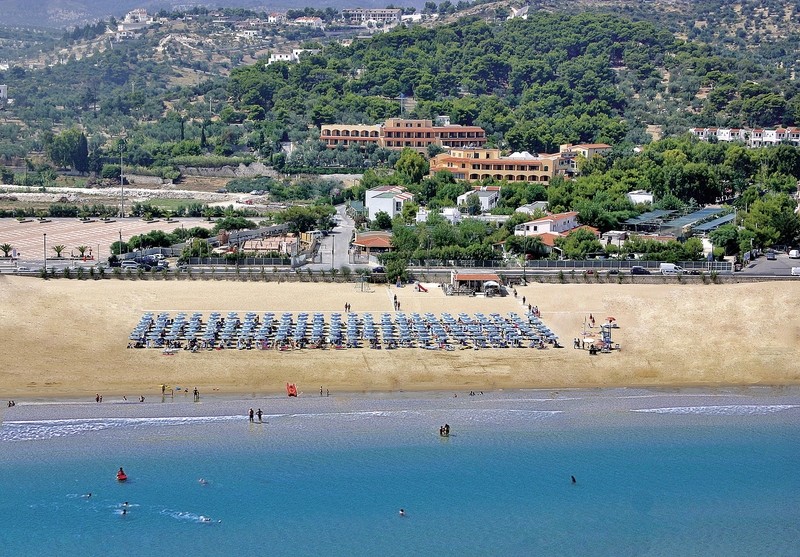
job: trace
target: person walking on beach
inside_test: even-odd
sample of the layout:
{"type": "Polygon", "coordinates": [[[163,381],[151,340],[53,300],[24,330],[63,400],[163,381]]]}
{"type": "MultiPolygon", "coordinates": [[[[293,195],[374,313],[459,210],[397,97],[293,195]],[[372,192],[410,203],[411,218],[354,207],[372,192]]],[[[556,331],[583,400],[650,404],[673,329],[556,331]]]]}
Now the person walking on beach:
{"type": "Polygon", "coordinates": [[[250,422],[254,422],[254,410],[251,408],[250,407],[249,414],[249,420],[250,422]]]}
{"type": "Polygon", "coordinates": [[[199,392],[197,388],[195,387],[193,392],[194,396],[194,402],[199,402],[199,392]]]}
{"type": "Polygon", "coordinates": [[[320,397],[324,396],[323,395],[323,388],[324,387],[320,386],[320,397]]]}
{"type": "Polygon", "coordinates": [[[259,408],[256,413],[259,423],[261,423],[263,414],[262,410],[259,408]]]}

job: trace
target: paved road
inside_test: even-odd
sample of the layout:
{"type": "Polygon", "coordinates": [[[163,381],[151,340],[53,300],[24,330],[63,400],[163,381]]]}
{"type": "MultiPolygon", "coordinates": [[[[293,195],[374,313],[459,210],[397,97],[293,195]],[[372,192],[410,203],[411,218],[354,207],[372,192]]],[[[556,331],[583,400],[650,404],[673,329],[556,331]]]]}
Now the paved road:
{"type": "Polygon", "coordinates": [[[304,266],[304,268],[309,268],[314,271],[336,269],[340,269],[344,266],[348,266],[352,269],[363,267],[368,267],[368,265],[354,265],[349,262],[349,256],[348,252],[356,223],[345,213],[345,204],[336,206],[338,219],[339,223],[328,236],[323,237],[318,252],[320,256],[315,263],[304,266]]]}
{"type": "Polygon", "coordinates": [[[787,276],[791,275],[791,267],[800,267],[800,259],[790,259],[786,253],[777,253],[777,260],[767,260],[764,255],[757,258],[744,267],[740,274],[747,276],[751,275],[760,276],[787,276]]]}

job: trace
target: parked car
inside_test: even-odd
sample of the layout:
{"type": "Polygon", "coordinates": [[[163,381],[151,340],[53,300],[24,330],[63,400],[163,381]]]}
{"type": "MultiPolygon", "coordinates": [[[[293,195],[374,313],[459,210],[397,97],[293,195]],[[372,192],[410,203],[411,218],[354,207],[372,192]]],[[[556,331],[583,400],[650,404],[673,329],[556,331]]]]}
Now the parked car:
{"type": "Polygon", "coordinates": [[[796,249],[795,249],[788,251],[788,257],[791,259],[800,259],[800,250],[796,249]]]}
{"type": "Polygon", "coordinates": [[[134,270],[139,268],[139,262],[127,260],[120,263],[120,267],[124,270],[125,270],[129,269],[134,270]]]}
{"type": "Polygon", "coordinates": [[[771,249],[766,251],[766,259],[769,260],[775,260],[777,259],[777,255],[775,251],[771,249]]]}
{"type": "Polygon", "coordinates": [[[630,271],[631,275],[651,275],[650,271],[643,267],[639,266],[631,266],[630,271]]]}
{"type": "Polygon", "coordinates": [[[794,276],[800,276],[800,267],[792,267],[791,270],[791,275],[794,276]]]}

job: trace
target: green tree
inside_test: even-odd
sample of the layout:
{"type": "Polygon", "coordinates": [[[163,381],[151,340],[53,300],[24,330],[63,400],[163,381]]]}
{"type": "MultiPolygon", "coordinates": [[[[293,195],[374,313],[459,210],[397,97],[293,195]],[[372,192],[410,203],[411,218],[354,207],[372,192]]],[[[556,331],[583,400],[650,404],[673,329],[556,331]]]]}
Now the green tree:
{"type": "Polygon", "coordinates": [[[88,142],[85,135],[82,131],[78,138],[78,142],[72,156],[72,165],[75,170],[82,173],[86,173],[90,168],[90,163],[88,146],[88,142]]]}
{"type": "Polygon", "coordinates": [[[566,236],[555,240],[556,245],[563,250],[564,258],[571,259],[584,259],[587,254],[603,251],[602,246],[595,236],[591,231],[584,229],[576,229],[566,236]]]}
{"type": "Polygon", "coordinates": [[[429,170],[429,165],[424,156],[409,148],[402,150],[399,160],[395,163],[395,169],[399,175],[403,178],[406,183],[415,184],[420,183],[423,177],[427,175],[429,170]]]}
{"type": "Polygon", "coordinates": [[[778,243],[791,245],[796,244],[800,235],[800,218],[794,211],[796,204],[788,194],[780,194],[776,193],[764,196],[754,201],[744,219],[743,224],[753,235],[756,247],[761,248],[769,247],[778,243]]]}
{"type": "Polygon", "coordinates": [[[0,251],[2,251],[4,255],[4,257],[9,257],[12,251],[13,251],[13,247],[11,244],[5,243],[1,245],[0,246],[0,251]]]}
{"type": "Polygon", "coordinates": [[[739,237],[738,228],[733,224],[726,224],[709,233],[709,237],[712,243],[716,247],[723,248],[726,255],[733,255],[739,252],[739,237]]]}
{"type": "Polygon", "coordinates": [[[467,196],[466,200],[466,204],[467,214],[473,216],[477,215],[481,213],[481,205],[479,196],[475,193],[472,193],[467,196]]]}
{"type": "Polygon", "coordinates": [[[378,211],[375,216],[374,222],[376,227],[381,230],[388,230],[392,228],[392,220],[388,213],[382,211],[378,211]]]}

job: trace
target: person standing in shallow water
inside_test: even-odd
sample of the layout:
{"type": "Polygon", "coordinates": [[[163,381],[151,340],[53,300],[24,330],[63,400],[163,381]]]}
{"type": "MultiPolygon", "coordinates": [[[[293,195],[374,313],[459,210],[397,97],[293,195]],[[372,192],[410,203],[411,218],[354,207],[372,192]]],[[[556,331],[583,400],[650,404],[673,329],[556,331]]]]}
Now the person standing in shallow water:
{"type": "Polygon", "coordinates": [[[249,420],[250,422],[254,422],[254,410],[251,408],[250,407],[249,414],[249,420]]]}
{"type": "Polygon", "coordinates": [[[256,413],[259,422],[262,422],[262,418],[263,414],[262,410],[259,408],[256,413]]]}

